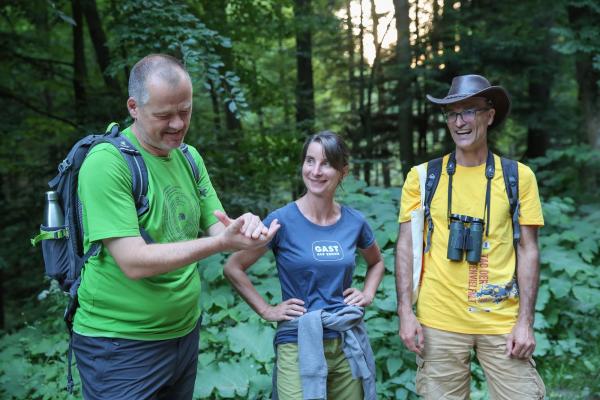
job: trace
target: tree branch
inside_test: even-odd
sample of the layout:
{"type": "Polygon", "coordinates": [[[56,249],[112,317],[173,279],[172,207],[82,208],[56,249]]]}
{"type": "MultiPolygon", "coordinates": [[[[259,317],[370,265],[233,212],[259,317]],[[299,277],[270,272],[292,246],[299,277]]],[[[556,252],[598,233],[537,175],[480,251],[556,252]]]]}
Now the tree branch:
{"type": "Polygon", "coordinates": [[[28,108],[29,109],[39,114],[58,121],[62,122],[75,128],[79,129],[81,128],[78,124],[60,116],[50,113],[32,104],[28,101],[24,99],[18,97],[9,91],[4,88],[0,87],[0,97],[9,99],[28,108]]]}

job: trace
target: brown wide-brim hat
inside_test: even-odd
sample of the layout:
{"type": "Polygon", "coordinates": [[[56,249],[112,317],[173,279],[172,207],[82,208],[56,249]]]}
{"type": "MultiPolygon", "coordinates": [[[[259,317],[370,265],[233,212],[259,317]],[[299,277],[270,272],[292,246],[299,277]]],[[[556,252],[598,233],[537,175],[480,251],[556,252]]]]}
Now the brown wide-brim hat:
{"type": "Polygon", "coordinates": [[[491,129],[501,124],[509,114],[511,106],[510,96],[506,90],[500,86],[492,86],[488,80],[482,76],[471,74],[454,77],[447,96],[443,98],[436,98],[430,95],[426,95],[427,99],[433,103],[444,106],[458,102],[473,97],[481,97],[485,98],[491,102],[495,111],[494,120],[489,128],[491,129]]]}

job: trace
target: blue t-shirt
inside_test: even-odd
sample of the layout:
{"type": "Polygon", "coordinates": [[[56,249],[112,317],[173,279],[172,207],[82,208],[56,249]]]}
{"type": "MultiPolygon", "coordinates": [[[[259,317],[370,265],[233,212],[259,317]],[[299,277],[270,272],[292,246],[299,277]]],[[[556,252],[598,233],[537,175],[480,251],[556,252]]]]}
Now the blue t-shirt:
{"type": "MultiPolygon", "coordinates": [[[[268,215],[264,222],[265,226],[269,226],[272,220],[278,218],[281,227],[269,245],[275,256],[282,293],[282,301],[297,297],[305,302],[304,306],[309,312],[321,309],[334,312],[345,305],[343,292],[352,286],[352,278],[355,266],[355,256],[356,248],[366,249],[374,243],[374,235],[364,216],[358,211],[346,206],[341,205],[341,216],[337,222],[328,226],[317,225],[308,220],[300,211],[296,203],[292,202],[268,215]]],[[[297,342],[297,332],[282,332],[277,334],[275,344],[297,342]]],[[[335,338],[340,334],[330,330],[324,330],[324,339],[335,338]]]]}

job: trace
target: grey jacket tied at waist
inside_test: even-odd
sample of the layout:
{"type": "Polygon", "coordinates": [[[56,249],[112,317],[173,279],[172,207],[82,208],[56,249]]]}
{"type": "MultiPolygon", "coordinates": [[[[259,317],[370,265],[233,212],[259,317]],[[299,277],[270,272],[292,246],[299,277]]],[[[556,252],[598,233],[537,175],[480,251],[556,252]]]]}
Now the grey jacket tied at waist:
{"type": "MultiPolygon", "coordinates": [[[[322,310],[313,311],[291,321],[286,321],[279,324],[277,331],[298,330],[298,342],[299,366],[303,395],[303,399],[327,399],[326,385],[328,372],[327,364],[324,353],[323,340],[323,328],[340,332],[344,353],[349,363],[353,377],[362,379],[365,400],[376,400],[376,388],[375,384],[376,372],[373,354],[363,321],[364,309],[356,306],[347,306],[333,313],[322,310]]],[[[276,371],[276,366],[274,372],[274,382],[272,399],[277,400],[276,371]]]]}

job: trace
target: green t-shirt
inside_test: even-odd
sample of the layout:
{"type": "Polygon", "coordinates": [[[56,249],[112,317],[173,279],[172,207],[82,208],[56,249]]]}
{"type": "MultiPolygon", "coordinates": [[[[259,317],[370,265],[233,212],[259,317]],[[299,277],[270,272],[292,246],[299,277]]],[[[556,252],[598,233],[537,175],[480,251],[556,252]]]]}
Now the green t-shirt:
{"type": "MultiPolygon", "coordinates": [[[[189,148],[200,170],[200,182],[197,188],[190,165],[179,149],[171,151],[168,157],[157,157],[144,150],[129,127],[124,133],[141,152],[148,170],[148,188],[149,210],[138,220],[132,193],[132,181],[130,171],[120,151],[110,144],[101,144],[94,147],[86,157],[79,175],[78,193],[83,206],[84,246],[87,251],[91,242],[99,241],[107,238],[140,236],[139,228],[141,224],[157,244],[189,240],[197,238],[200,230],[205,230],[217,221],[213,214],[213,210],[224,210],[212,185],[202,158],[194,148],[189,148]]],[[[74,329],[77,333],[88,336],[114,337],[141,340],[162,340],[184,336],[193,329],[200,315],[198,303],[200,292],[200,277],[195,263],[164,274],[137,280],[128,279],[103,245],[99,254],[91,258],[84,267],[78,294],[80,305],[75,315],[74,329]]]]}

